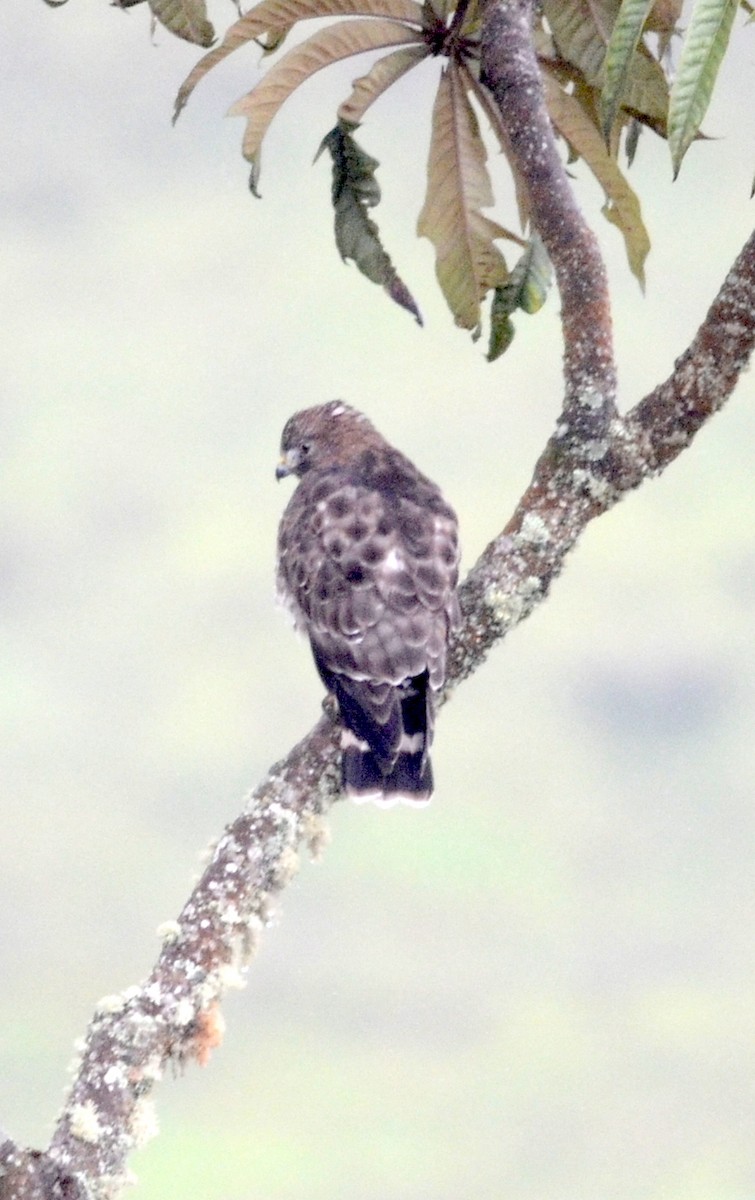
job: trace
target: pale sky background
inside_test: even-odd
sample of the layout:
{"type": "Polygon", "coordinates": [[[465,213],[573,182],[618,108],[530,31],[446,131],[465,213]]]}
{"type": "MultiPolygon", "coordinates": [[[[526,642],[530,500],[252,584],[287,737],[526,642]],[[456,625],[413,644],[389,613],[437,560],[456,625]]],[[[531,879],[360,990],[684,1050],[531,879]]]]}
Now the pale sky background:
{"type": "MultiPolygon", "coordinates": [[[[199,53],[159,29],[151,41],[146,5],[124,12],[85,0],[52,11],[39,0],[5,0],[0,10],[2,149],[0,578],[3,832],[0,848],[0,1124],[21,1141],[44,1143],[59,1105],[69,1058],[98,998],[142,978],[158,950],[154,929],[182,906],[206,843],[237,813],[243,792],[317,719],[321,691],[307,652],[273,602],[274,531],[290,489],[273,481],[280,427],[294,409],[339,395],[359,407],[441,484],[460,515],[467,566],[506,520],[558,415],[561,358],[555,295],[537,318],[518,317],[515,345],[495,366],[451,322],[435,286],[430,243],[415,239],[437,62],[414,74],[371,112],[359,138],[380,163],[384,200],[376,214],[387,248],[426,316],[424,330],[338,258],[332,239],[328,163],[311,159],[360,63],[318,77],[280,112],[265,148],[260,202],[247,194],[241,123],[222,114],[257,78],[257,51],[239,52],[200,87],[174,130],[172,97],[199,53]]],[[[755,514],[752,461],[755,386],[749,373],[726,408],[672,468],[590,529],[546,603],[456,695],[440,719],[434,757],[439,790],[428,811],[382,813],[338,805],[331,820],[333,843],[320,867],[307,866],[286,894],[244,992],[229,999],[227,1041],[205,1072],[193,1068],[155,1093],[163,1134],[133,1160],[141,1198],[384,1200],[743,1200],[755,1196],[754,840],[755,742],[755,514]]],[[[740,29],[704,128],[714,140],[693,146],[674,186],[665,145],[646,134],[632,172],[653,242],[644,298],[626,267],[619,233],[599,216],[600,194],[576,165],[577,192],[601,238],[613,287],[622,402],[630,406],[670,371],[752,227],[755,27],[740,29]]],[[[515,222],[502,164],[493,157],[503,225],[515,222]]],[[[219,31],[233,17],[231,4],[212,10],[219,31]]]]}

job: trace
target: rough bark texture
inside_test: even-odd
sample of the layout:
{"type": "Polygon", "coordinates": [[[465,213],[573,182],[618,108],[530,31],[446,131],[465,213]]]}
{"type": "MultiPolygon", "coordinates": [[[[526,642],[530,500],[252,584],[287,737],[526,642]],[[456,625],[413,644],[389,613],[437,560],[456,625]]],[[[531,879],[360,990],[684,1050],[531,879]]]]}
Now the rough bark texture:
{"type": "Polygon", "coordinates": [[[564,170],[543,95],[543,88],[531,33],[535,5],[529,0],[513,0],[489,7],[483,29],[481,51],[481,83],[490,91],[501,119],[507,152],[516,176],[524,185],[530,218],[541,237],[553,264],[561,298],[564,341],[565,416],[571,421],[571,435],[577,440],[602,435],[615,412],[616,384],[608,280],[597,240],[581,213],[564,170]]]}
{"type": "MultiPolygon", "coordinates": [[[[604,270],[594,239],[575,204],[552,137],[529,35],[532,5],[524,0],[504,0],[486,16],[483,40],[483,77],[498,106],[513,157],[528,183],[532,215],[554,263],[561,294],[565,347],[565,411],[535,468],[533,479],[503,532],[491,542],[461,588],[463,623],[452,646],[447,694],[482,662],[490,648],[542,601],[584,527],[638,485],[668,465],[727,398],[751,355],[755,338],[755,234],[744,247],[692,343],[667,379],[623,418],[616,411],[610,316],[604,270]]],[[[201,879],[177,920],[163,928],[163,950],[146,981],[100,1002],[88,1029],[76,1075],[47,1153],[19,1149],[8,1136],[0,1148],[0,1200],[75,1200],[114,1196],[128,1179],[128,1154],[154,1131],[150,1094],[168,1063],[194,1058],[204,1064],[223,1036],[219,1003],[226,988],[240,985],[274,897],[296,872],[301,842],[317,857],[328,836],[322,818],[338,795],[337,735],[327,714],[284,760],[276,764],[248,799],[241,815],[224,832],[201,879]]]]}

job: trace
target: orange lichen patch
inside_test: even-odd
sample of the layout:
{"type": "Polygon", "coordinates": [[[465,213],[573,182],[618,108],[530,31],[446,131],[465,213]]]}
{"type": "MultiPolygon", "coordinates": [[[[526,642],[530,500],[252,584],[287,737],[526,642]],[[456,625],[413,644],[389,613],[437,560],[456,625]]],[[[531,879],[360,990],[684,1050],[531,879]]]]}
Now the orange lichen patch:
{"type": "Polygon", "coordinates": [[[214,1002],[198,1014],[195,1024],[195,1031],[191,1040],[190,1051],[200,1066],[206,1066],[209,1062],[212,1051],[221,1045],[225,1030],[225,1022],[218,1002],[214,1002]]]}

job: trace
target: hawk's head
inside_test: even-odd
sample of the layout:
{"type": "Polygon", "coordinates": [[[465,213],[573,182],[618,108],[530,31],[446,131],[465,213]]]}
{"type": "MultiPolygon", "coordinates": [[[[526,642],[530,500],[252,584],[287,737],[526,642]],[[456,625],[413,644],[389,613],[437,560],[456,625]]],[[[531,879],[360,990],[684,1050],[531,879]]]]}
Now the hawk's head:
{"type": "Polygon", "coordinates": [[[325,404],[303,410],[293,415],[284,426],[281,442],[281,457],[275,473],[277,480],[292,474],[301,476],[310,469],[320,466],[332,466],[348,462],[375,440],[378,435],[366,416],[341,401],[331,401],[325,404]]]}

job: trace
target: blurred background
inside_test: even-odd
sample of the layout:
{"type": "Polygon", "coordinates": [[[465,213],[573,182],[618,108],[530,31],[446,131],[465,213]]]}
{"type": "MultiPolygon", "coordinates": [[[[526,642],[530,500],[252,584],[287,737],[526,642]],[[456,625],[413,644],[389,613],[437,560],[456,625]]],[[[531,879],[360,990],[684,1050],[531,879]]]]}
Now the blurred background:
{"type": "MultiPolygon", "coordinates": [[[[311,160],[361,62],[318,76],[282,110],[267,140],[259,202],[247,193],[241,122],[221,117],[258,76],[254,47],[233,56],[199,88],[175,129],[169,124],[174,93],[200,52],[149,26],[147,9],[5,0],[0,10],[2,146],[0,569],[1,573],[0,1124],[21,1142],[44,1144],[59,1107],[72,1051],[99,997],[141,979],[156,957],[156,925],[179,912],[208,842],[238,812],[243,794],[318,718],[321,690],[307,650],[273,602],[274,533],[291,487],[273,481],[281,425],[294,409],[337,396],[354,403],[440,483],[459,511],[467,567],[509,516],[559,411],[560,349],[556,295],[537,318],[518,316],[514,346],[495,366],[450,320],[435,286],[431,245],[416,239],[437,62],[427,63],[373,109],[359,139],[381,162],[380,232],[427,321],[424,329],[338,258],[332,239],[329,163],[311,160]]],[[[755,388],[752,373],[680,461],[590,529],[549,598],[442,711],[434,754],[438,791],[429,810],[380,812],[336,805],[325,861],[305,867],[285,895],[243,992],[227,998],[227,1038],[208,1068],[165,1081],[156,1094],[162,1133],[133,1159],[139,1200],[460,1200],[740,1200],[755,1196],[755,939],[753,935],[755,820],[755,513],[752,460],[755,388]]],[[[578,194],[601,238],[612,278],[622,401],[628,407],[670,372],[752,226],[754,27],[740,28],[704,128],[713,140],[693,145],[674,186],[666,147],[646,133],[632,172],[653,242],[645,298],[628,272],[619,233],[599,215],[601,196],[580,164],[573,169],[578,194]]],[[[516,221],[504,170],[492,153],[503,224],[516,221]]],[[[234,10],[218,4],[212,14],[222,31],[234,10]]]]}

